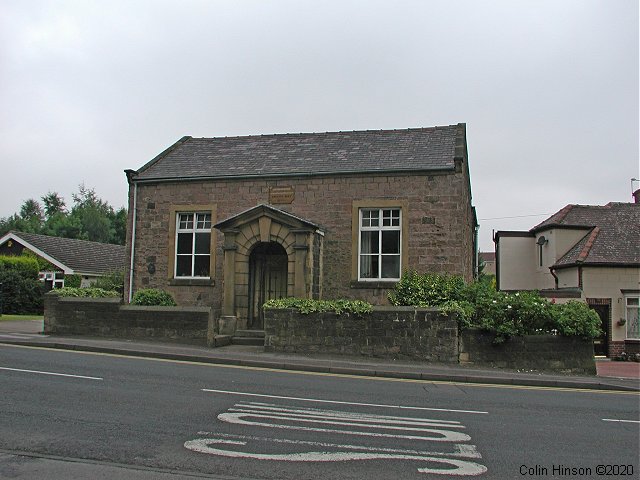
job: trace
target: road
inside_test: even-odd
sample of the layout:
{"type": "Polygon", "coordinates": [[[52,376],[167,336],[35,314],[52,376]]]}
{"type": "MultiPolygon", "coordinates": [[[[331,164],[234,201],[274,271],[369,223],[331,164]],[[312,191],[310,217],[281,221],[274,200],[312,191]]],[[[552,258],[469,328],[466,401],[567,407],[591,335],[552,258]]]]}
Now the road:
{"type": "Polygon", "coordinates": [[[640,399],[637,393],[458,384],[331,375],[200,364],[0,345],[0,478],[178,478],[327,479],[449,478],[453,476],[477,476],[484,478],[638,478],[640,399]]]}

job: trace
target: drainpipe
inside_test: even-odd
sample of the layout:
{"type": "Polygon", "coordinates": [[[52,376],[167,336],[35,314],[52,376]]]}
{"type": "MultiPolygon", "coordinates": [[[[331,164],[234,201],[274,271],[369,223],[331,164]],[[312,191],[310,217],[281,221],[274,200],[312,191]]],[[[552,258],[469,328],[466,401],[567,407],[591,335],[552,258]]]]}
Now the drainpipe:
{"type": "Polygon", "coordinates": [[[131,179],[136,172],[132,170],[125,170],[130,187],[132,184],[134,188],[133,195],[132,229],[131,240],[130,265],[129,278],[128,303],[131,303],[134,275],[135,244],[136,238],[137,205],[137,184],[131,179]]]}
{"type": "Polygon", "coordinates": [[[555,289],[557,290],[559,287],[559,281],[558,277],[555,272],[554,267],[549,267],[550,272],[554,279],[555,283],[555,289]]]}

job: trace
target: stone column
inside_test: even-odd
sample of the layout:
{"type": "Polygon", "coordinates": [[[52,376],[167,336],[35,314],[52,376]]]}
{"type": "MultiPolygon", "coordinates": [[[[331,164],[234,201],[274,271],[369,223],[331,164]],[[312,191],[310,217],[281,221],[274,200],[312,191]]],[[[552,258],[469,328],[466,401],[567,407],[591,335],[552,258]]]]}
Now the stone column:
{"type": "Polygon", "coordinates": [[[236,243],[236,236],[239,231],[231,229],[223,231],[224,235],[224,243],[223,247],[224,255],[223,284],[223,293],[222,316],[235,316],[235,267],[237,246],[236,243]]]}
{"type": "Polygon", "coordinates": [[[306,282],[306,266],[309,248],[308,242],[310,231],[305,229],[291,230],[295,235],[295,242],[294,246],[295,256],[294,285],[294,296],[300,298],[306,298],[308,295],[306,282]]]}

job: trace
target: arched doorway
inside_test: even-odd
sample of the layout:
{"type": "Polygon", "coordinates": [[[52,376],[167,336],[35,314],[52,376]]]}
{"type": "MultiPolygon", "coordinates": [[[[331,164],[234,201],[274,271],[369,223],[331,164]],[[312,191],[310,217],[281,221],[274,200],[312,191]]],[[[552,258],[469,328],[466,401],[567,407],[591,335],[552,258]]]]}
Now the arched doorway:
{"type": "Polygon", "coordinates": [[[253,329],[264,329],[262,305],[268,300],[287,297],[288,256],[285,250],[278,242],[259,242],[251,251],[249,259],[249,307],[248,328],[253,329]]]}

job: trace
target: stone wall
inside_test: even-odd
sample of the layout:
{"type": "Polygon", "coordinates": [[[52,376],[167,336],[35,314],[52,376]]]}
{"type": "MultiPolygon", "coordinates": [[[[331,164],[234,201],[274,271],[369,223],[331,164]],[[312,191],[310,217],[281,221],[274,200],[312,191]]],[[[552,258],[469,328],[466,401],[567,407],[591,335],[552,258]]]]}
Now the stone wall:
{"type": "Polygon", "coordinates": [[[44,334],[100,336],[108,337],[139,338],[204,345],[213,343],[215,325],[210,308],[200,307],[157,307],[123,306],[120,299],[108,298],[78,298],[60,297],[54,294],[46,294],[45,299],[44,334]]]}
{"type": "Polygon", "coordinates": [[[265,350],[273,352],[342,354],[452,363],[458,362],[458,339],[456,319],[442,314],[437,309],[415,309],[411,307],[375,307],[373,313],[363,316],[357,316],[346,314],[323,313],[306,315],[290,309],[265,309],[265,350]]]}
{"type": "Polygon", "coordinates": [[[555,371],[570,373],[596,374],[596,369],[594,357],[593,342],[577,337],[568,337],[548,335],[529,335],[518,337],[513,337],[504,343],[498,344],[493,343],[494,335],[474,330],[467,330],[460,333],[460,363],[478,366],[528,370],[555,371]]]}
{"type": "Polygon", "coordinates": [[[453,317],[441,314],[437,309],[415,309],[411,307],[375,307],[373,313],[361,317],[346,314],[338,315],[330,313],[304,314],[288,309],[265,309],[265,350],[270,352],[340,354],[422,361],[469,364],[474,366],[589,374],[596,374],[592,341],[576,337],[537,335],[514,337],[499,346],[493,343],[493,335],[474,330],[458,332],[457,320],[453,317]]]}

